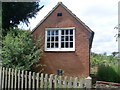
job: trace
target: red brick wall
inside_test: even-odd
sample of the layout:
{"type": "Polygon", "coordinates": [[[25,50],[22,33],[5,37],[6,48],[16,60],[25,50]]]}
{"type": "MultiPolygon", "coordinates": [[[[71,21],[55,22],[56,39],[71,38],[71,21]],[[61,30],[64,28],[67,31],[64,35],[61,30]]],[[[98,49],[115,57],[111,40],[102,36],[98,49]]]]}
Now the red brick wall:
{"type": "MultiPolygon", "coordinates": [[[[57,70],[60,69],[64,70],[64,75],[77,76],[82,76],[80,75],[87,76],[89,75],[89,57],[90,52],[89,51],[89,38],[88,38],[90,34],[86,29],[84,26],[83,26],[73,17],[61,6],[60,6],[50,15],[49,16],[33,33],[34,36],[37,36],[44,37],[45,33],[45,28],[54,28],[71,27],[75,27],[75,51],[69,52],[44,52],[42,60],[40,60],[40,63],[42,63],[46,65],[46,67],[44,67],[45,71],[43,72],[48,73],[52,73],[57,74],[57,70]],[[60,17],[57,16],[57,13],[62,13],[62,16],[60,17]]],[[[38,68],[36,70],[38,71],[42,68],[38,68]]],[[[43,46],[45,41],[43,39],[43,46]]]]}

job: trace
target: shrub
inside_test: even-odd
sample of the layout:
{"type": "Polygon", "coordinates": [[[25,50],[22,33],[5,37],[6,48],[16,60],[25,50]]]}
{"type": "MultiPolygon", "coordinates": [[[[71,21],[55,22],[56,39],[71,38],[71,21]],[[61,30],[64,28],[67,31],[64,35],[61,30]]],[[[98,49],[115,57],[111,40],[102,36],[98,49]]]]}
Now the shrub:
{"type": "Polygon", "coordinates": [[[120,71],[117,69],[119,69],[118,65],[110,64],[112,65],[101,65],[98,67],[97,78],[99,80],[105,81],[112,82],[120,83],[120,71]]]}
{"type": "Polygon", "coordinates": [[[2,60],[2,66],[4,66],[10,68],[15,68],[25,70],[31,70],[33,69],[32,66],[34,63],[39,62],[37,61],[41,58],[42,50],[38,48],[37,44],[35,42],[34,44],[34,39],[31,37],[30,32],[30,31],[21,30],[15,29],[16,30],[12,30],[9,32],[7,34],[3,39],[2,45],[3,43],[2,52],[1,58],[2,60]]]}

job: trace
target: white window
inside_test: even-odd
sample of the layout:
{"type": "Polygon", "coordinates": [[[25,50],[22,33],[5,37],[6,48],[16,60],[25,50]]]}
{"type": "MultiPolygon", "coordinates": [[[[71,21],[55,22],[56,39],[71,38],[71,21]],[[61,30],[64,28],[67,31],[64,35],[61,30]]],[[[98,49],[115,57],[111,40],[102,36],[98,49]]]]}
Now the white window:
{"type": "Polygon", "coordinates": [[[70,27],[68,28],[46,28],[45,33],[45,51],[75,51],[75,28],[74,27],[70,27]]]}

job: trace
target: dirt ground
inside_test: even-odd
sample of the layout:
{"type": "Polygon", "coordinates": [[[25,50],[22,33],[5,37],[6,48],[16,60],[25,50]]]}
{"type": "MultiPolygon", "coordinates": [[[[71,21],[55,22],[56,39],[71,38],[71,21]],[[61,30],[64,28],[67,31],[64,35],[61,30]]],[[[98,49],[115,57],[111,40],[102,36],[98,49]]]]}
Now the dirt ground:
{"type": "Polygon", "coordinates": [[[119,88],[119,90],[120,90],[120,86],[114,85],[101,84],[95,84],[94,83],[93,88],[119,88]]]}

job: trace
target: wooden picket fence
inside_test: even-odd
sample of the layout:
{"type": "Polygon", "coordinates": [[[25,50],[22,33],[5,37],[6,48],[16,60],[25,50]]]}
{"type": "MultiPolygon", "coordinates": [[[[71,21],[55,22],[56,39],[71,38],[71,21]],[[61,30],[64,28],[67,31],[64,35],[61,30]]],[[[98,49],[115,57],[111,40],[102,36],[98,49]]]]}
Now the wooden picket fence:
{"type": "Polygon", "coordinates": [[[18,70],[9,68],[0,67],[0,89],[5,89],[3,88],[9,89],[7,88],[24,89],[30,89],[35,88],[33,89],[44,88],[49,88],[47,89],[52,88],[50,89],[55,88],[91,88],[91,79],[90,77],[86,78],[82,78],[74,77],[76,78],[70,77],[66,77],[68,76],[62,77],[64,76],[59,76],[51,74],[50,75],[41,73],[30,72],[22,70],[18,70]]]}

